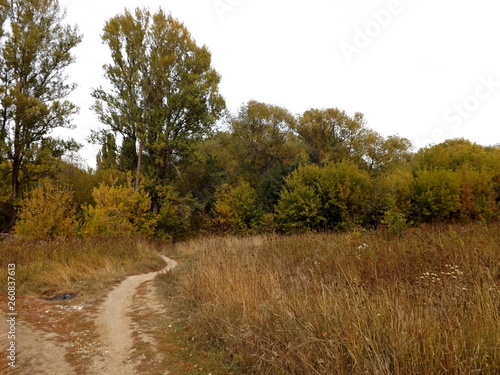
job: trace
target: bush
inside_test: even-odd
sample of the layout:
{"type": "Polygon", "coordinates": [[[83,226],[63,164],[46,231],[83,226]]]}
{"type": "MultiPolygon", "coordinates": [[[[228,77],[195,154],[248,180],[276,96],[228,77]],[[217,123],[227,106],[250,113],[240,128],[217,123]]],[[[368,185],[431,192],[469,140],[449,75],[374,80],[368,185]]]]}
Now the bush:
{"type": "Polygon", "coordinates": [[[422,221],[440,221],[448,218],[459,210],[460,206],[460,193],[461,179],[458,173],[444,170],[434,171],[429,171],[425,170],[419,172],[414,182],[412,211],[415,217],[422,221]]]}
{"type": "Polygon", "coordinates": [[[389,236],[394,236],[401,237],[404,231],[408,229],[409,225],[406,214],[397,206],[396,199],[394,195],[387,196],[388,206],[384,214],[381,223],[386,226],[387,230],[389,236]]]}
{"type": "Polygon", "coordinates": [[[259,205],[257,204],[258,196],[255,190],[251,187],[249,183],[241,179],[239,182],[233,185],[223,184],[216,193],[216,199],[214,206],[216,214],[215,219],[215,224],[223,231],[243,233],[249,233],[258,225],[262,217],[262,211],[259,205]]]}
{"type": "Polygon", "coordinates": [[[285,187],[281,194],[276,209],[277,220],[282,230],[289,232],[311,229],[334,229],[340,227],[363,223],[370,189],[370,179],[367,173],[360,170],[356,165],[349,163],[339,163],[322,167],[315,165],[307,165],[299,168],[286,178],[285,187]]]}
{"type": "Polygon", "coordinates": [[[461,178],[460,205],[460,216],[462,220],[477,220],[485,222],[489,221],[498,214],[498,205],[495,198],[494,179],[493,173],[486,171],[478,171],[471,169],[468,165],[463,165],[459,171],[461,178]]]}
{"type": "Polygon", "coordinates": [[[192,213],[192,200],[186,197],[182,197],[172,184],[160,188],[159,194],[161,198],[162,202],[158,217],[157,233],[157,237],[174,240],[183,239],[187,237],[189,230],[192,213]]]}
{"type": "Polygon", "coordinates": [[[91,205],[83,207],[86,222],[83,228],[83,232],[87,235],[102,235],[107,236],[140,234],[148,237],[152,235],[154,227],[156,223],[156,218],[150,213],[151,201],[149,195],[141,189],[137,191],[131,187],[130,182],[127,187],[122,185],[116,186],[112,186],[101,183],[98,187],[93,189],[92,195],[96,203],[95,207],[91,205]]]}
{"type": "Polygon", "coordinates": [[[38,186],[29,192],[26,198],[22,201],[18,220],[13,231],[19,236],[30,239],[52,239],[61,236],[71,236],[76,234],[77,226],[74,209],[72,205],[72,197],[70,192],[55,186],[53,182],[49,180],[42,180],[38,186]]]}

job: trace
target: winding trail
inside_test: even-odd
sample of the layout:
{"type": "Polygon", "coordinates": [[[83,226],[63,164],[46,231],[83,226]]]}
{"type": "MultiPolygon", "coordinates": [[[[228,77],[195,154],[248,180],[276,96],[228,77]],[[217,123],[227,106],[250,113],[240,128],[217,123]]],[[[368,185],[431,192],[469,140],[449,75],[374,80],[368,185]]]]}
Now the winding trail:
{"type": "Polygon", "coordinates": [[[167,257],[160,255],[168,265],[161,271],[131,276],[127,278],[113,290],[109,293],[106,299],[101,305],[95,321],[104,350],[100,358],[96,358],[94,362],[92,372],[97,374],[108,375],[136,375],[133,364],[129,362],[128,358],[133,345],[133,337],[132,322],[129,316],[133,303],[133,297],[140,285],[155,278],[160,273],[166,273],[172,270],[177,266],[177,262],[167,257]]]}
{"type": "MultiPolygon", "coordinates": [[[[158,342],[148,333],[157,318],[164,317],[167,313],[152,282],[159,273],[166,273],[177,267],[177,262],[160,254],[167,266],[160,271],[130,276],[125,279],[105,296],[105,300],[97,306],[96,313],[94,301],[85,306],[81,300],[79,305],[50,303],[35,297],[23,297],[23,306],[16,320],[16,368],[9,368],[6,356],[0,357],[0,375],[31,375],[36,374],[45,375],[132,375],[150,373],[135,368],[144,365],[133,349],[138,340],[146,344],[152,355],[153,363],[160,363],[161,352],[157,349],[158,342]],[[63,329],[65,323],[69,324],[64,332],[58,331],[54,327],[63,329]],[[73,323],[74,318],[78,320],[78,324],[73,323]],[[132,322],[132,313],[136,318],[132,322]]],[[[6,319],[0,319],[0,350],[5,354],[9,345],[7,334],[9,327],[6,319]]],[[[150,370],[152,374],[169,374],[157,367],[150,370]]],[[[6,301],[3,301],[0,307],[6,306],[6,301]]],[[[0,308],[0,313],[7,313],[0,308]]]]}

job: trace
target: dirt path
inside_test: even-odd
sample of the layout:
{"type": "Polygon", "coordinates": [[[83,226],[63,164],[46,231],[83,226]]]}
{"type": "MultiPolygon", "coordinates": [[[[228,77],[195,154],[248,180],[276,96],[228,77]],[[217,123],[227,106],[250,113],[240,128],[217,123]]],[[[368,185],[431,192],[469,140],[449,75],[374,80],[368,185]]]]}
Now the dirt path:
{"type": "Polygon", "coordinates": [[[165,273],[173,269],[177,266],[177,262],[169,258],[162,256],[168,265],[162,271],[139,275],[131,276],[126,279],[112,291],[108,295],[106,299],[101,306],[97,317],[95,321],[100,337],[104,349],[102,355],[95,359],[93,368],[93,372],[97,374],[108,375],[135,375],[134,364],[129,361],[129,357],[133,344],[133,337],[132,322],[129,314],[134,303],[133,298],[140,285],[155,278],[160,273],[165,273]]]}
{"type": "MultiPolygon", "coordinates": [[[[35,300],[25,303],[33,309],[22,312],[36,319],[31,324],[21,317],[17,327],[17,344],[18,358],[14,369],[8,367],[3,357],[0,363],[0,374],[20,374],[75,375],[83,373],[89,375],[137,375],[135,367],[141,361],[130,356],[134,341],[134,335],[139,335],[143,341],[149,339],[142,331],[141,321],[132,322],[130,314],[139,307],[147,317],[162,313],[157,295],[152,281],[159,273],[166,273],[178,266],[176,261],[161,255],[168,265],[160,271],[128,277],[110,292],[95,313],[84,312],[88,309],[95,311],[94,305],[79,306],[52,304],[35,300]],[[53,327],[67,314],[77,314],[75,318],[87,321],[96,328],[97,335],[92,335],[88,330],[60,333],[51,332],[49,327],[53,327]],[[68,355],[72,349],[77,357],[88,358],[91,363],[85,370],[75,370],[68,360],[68,355]],[[94,336],[89,341],[88,336],[94,336]]],[[[0,332],[5,338],[8,327],[6,319],[1,319],[0,324],[0,332]]],[[[3,353],[7,348],[6,340],[2,340],[0,346],[3,353]]],[[[153,347],[155,343],[151,340],[147,342],[153,347]]]]}

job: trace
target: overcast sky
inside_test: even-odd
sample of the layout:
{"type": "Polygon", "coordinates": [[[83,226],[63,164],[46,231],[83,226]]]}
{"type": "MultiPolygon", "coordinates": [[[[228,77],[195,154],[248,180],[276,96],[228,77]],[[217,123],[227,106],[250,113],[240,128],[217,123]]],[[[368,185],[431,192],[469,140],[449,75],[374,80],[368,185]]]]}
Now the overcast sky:
{"type": "Polygon", "coordinates": [[[452,138],[463,137],[484,145],[500,144],[500,23],[498,19],[499,0],[312,0],[306,1],[282,0],[119,0],[60,0],[61,6],[67,10],[66,23],[77,24],[84,37],[83,41],[75,50],[77,62],[67,71],[79,86],[70,99],[82,109],[74,121],[77,127],[71,135],[86,144],[81,156],[93,167],[98,146],[88,145],[85,141],[91,130],[101,126],[89,107],[94,103],[89,93],[103,82],[102,65],[109,61],[109,51],[100,38],[105,21],[127,8],[147,7],[153,12],[161,7],[184,23],[199,45],[204,44],[212,51],[213,65],[222,77],[220,89],[232,113],[250,99],[284,107],[297,115],[310,108],[339,108],[351,115],[358,111],[364,113],[370,127],[385,136],[396,134],[408,138],[418,147],[452,138]]]}

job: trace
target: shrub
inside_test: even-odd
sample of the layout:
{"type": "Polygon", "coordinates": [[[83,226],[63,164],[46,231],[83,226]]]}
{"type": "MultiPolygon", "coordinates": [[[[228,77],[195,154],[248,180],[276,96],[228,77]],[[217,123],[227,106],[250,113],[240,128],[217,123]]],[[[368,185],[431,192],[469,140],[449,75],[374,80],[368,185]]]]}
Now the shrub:
{"type": "Polygon", "coordinates": [[[172,184],[160,188],[159,192],[162,202],[158,217],[157,234],[160,238],[172,239],[176,240],[185,238],[188,234],[192,212],[192,200],[187,197],[182,197],[172,184]]]}
{"type": "Polygon", "coordinates": [[[216,225],[224,231],[247,233],[254,229],[259,223],[262,217],[262,211],[260,207],[257,203],[258,197],[256,192],[247,181],[241,180],[233,185],[223,184],[216,193],[216,199],[214,204],[214,208],[216,213],[215,220],[216,225]]]}
{"type": "Polygon", "coordinates": [[[477,171],[472,169],[467,165],[463,165],[459,171],[461,178],[460,205],[460,217],[464,220],[471,220],[490,221],[498,212],[498,206],[495,199],[495,194],[493,173],[486,171],[477,171]]]}
{"type": "Polygon", "coordinates": [[[414,183],[413,194],[413,202],[412,207],[414,216],[418,218],[422,221],[439,221],[448,218],[460,209],[460,191],[461,179],[458,173],[444,170],[434,171],[429,171],[425,170],[418,173],[414,183]]]}
{"type": "Polygon", "coordinates": [[[285,187],[281,194],[276,209],[277,219],[282,229],[289,232],[293,231],[311,229],[330,229],[362,223],[364,219],[364,213],[370,190],[370,179],[367,173],[360,170],[356,165],[349,163],[338,163],[322,167],[315,165],[307,165],[299,168],[286,178],[285,187]]]}
{"type": "Polygon", "coordinates": [[[22,237],[32,239],[50,239],[61,236],[71,236],[76,234],[77,226],[74,209],[72,205],[72,197],[69,191],[59,188],[50,180],[42,180],[37,187],[30,191],[27,196],[21,203],[19,218],[14,229],[15,233],[22,237]]]}
{"type": "Polygon", "coordinates": [[[385,225],[389,236],[393,236],[402,237],[403,232],[407,230],[409,225],[407,221],[407,217],[405,213],[397,206],[396,199],[395,195],[389,195],[387,199],[388,201],[388,207],[384,213],[383,220],[382,218],[381,223],[385,225]]]}
{"type": "Polygon", "coordinates": [[[157,219],[150,213],[151,201],[149,195],[141,189],[135,190],[130,183],[126,186],[121,185],[115,186],[106,185],[102,183],[98,187],[93,189],[92,195],[96,203],[96,206],[89,205],[84,207],[85,223],[82,231],[87,235],[102,235],[107,236],[140,234],[146,236],[151,236],[157,219]]]}

